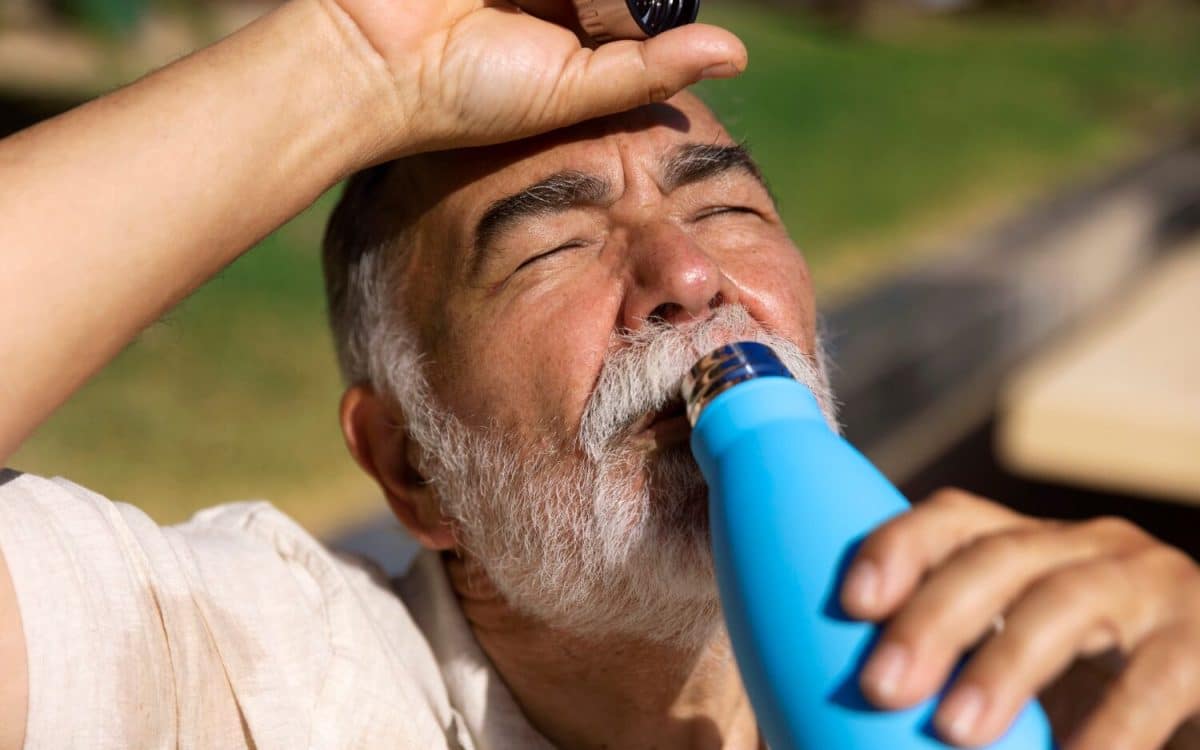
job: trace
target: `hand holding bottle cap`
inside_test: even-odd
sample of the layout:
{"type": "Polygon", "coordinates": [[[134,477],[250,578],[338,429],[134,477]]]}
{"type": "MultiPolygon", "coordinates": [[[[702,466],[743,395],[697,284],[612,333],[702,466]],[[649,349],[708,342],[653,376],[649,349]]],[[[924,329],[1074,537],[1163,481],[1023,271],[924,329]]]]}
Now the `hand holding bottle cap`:
{"type": "MultiPolygon", "coordinates": [[[[699,11],[700,0],[572,0],[576,17],[582,30],[597,44],[623,39],[643,40],[680,26],[695,22],[699,11]]],[[[557,22],[570,22],[565,0],[517,0],[517,5],[538,16],[557,22]]]]}

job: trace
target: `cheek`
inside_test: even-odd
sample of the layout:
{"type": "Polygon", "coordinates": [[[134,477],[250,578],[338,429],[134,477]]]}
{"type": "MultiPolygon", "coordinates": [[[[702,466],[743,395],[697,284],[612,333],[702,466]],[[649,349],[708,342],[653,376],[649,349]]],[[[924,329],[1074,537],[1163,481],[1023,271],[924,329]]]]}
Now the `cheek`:
{"type": "Polygon", "coordinates": [[[742,302],[754,317],[778,333],[801,344],[806,351],[813,352],[816,340],[816,311],[810,275],[802,253],[789,244],[786,248],[748,250],[728,266],[727,274],[738,287],[742,302]]]}
{"type": "Polygon", "coordinates": [[[487,311],[453,321],[452,329],[463,332],[454,348],[452,374],[444,384],[444,399],[469,422],[481,425],[493,420],[529,438],[573,439],[608,346],[619,304],[619,294],[595,280],[527,290],[518,297],[486,306],[487,311]]]}

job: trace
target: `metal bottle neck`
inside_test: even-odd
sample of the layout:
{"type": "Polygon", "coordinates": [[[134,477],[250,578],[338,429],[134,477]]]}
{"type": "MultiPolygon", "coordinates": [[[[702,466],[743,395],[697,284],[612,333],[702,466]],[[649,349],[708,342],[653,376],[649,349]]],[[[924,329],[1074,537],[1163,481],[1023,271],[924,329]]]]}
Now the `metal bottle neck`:
{"type": "Polygon", "coordinates": [[[773,350],[764,344],[753,342],[740,342],[724,346],[703,357],[683,379],[682,394],[687,406],[687,413],[690,424],[694,427],[704,409],[717,397],[731,388],[746,381],[764,377],[781,377],[793,379],[791,374],[773,350]]]}

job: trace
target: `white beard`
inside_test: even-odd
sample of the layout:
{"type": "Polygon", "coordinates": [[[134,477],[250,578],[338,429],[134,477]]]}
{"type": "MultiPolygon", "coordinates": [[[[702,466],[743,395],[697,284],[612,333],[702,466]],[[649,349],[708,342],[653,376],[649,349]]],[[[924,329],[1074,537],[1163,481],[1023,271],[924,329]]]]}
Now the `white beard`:
{"type": "Polygon", "coordinates": [[[809,357],[795,344],[764,331],[740,305],[720,307],[710,320],[680,328],[653,323],[634,333],[617,336],[585,412],[575,445],[520,446],[501,425],[473,430],[436,404],[423,387],[416,404],[402,402],[412,436],[425,450],[427,459],[422,471],[437,488],[445,515],[453,520],[463,552],[479,565],[511,607],[548,625],[585,638],[619,636],[692,648],[705,644],[721,621],[708,536],[707,487],[685,444],[650,454],[630,446],[631,428],[641,417],[678,399],[681,379],[702,355],[733,341],[755,340],[772,347],[796,378],[813,391],[831,424],[835,423],[833,402],[820,355],[809,357]]]}

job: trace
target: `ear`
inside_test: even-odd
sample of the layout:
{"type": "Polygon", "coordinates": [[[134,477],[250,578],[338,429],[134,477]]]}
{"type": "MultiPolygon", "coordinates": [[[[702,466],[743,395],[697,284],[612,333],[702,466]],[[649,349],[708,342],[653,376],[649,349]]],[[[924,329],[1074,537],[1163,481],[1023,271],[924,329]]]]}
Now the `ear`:
{"type": "Polygon", "coordinates": [[[451,522],[442,515],[436,493],[417,469],[421,450],[408,436],[403,413],[364,384],[348,388],[340,404],[341,425],[349,450],[359,465],[378,483],[395,515],[412,536],[425,547],[432,550],[450,550],[456,547],[451,522]]]}

